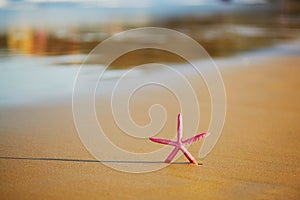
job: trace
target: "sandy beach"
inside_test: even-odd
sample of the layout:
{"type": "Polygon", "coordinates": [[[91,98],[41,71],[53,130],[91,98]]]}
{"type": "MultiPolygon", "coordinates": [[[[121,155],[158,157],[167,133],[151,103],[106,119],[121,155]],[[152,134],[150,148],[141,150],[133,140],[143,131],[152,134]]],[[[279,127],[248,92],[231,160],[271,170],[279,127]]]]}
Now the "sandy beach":
{"type": "MultiPolygon", "coordinates": [[[[204,159],[200,161],[202,165],[197,166],[186,163],[186,158],[182,155],[178,162],[160,170],[151,173],[133,174],[116,171],[103,165],[92,157],[80,141],[73,122],[71,97],[63,101],[48,103],[40,102],[34,105],[2,106],[0,112],[0,141],[1,145],[0,170],[0,199],[157,199],[300,199],[300,123],[300,92],[299,66],[300,60],[299,55],[281,55],[279,56],[269,56],[260,60],[250,60],[242,67],[240,59],[230,63],[218,62],[226,89],[227,97],[227,113],[225,125],[220,139],[211,153],[204,159]]],[[[168,116],[171,116],[164,131],[168,133],[164,137],[172,136],[176,129],[176,115],[179,110],[173,102],[167,104],[168,116]]],[[[147,122],[148,118],[142,107],[152,102],[145,99],[134,105],[142,109],[133,109],[132,114],[140,123],[147,122]]],[[[161,147],[145,140],[140,143],[131,140],[134,150],[146,151],[161,147]]],[[[112,140],[118,131],[111,120],[107,117],[104,128],[110,129],[112,140]]],[[[191,153],[197,155],[201,141],[190,146],[191,153]]],[[[207,115],[210,109],[203,106],[203,124],[208,123],[207,115]]],[[[160,95],[160,101],[168,102],[168,96],[160,95]]],[[[205,125],[198,131],[207,129],[205,125]]]]}

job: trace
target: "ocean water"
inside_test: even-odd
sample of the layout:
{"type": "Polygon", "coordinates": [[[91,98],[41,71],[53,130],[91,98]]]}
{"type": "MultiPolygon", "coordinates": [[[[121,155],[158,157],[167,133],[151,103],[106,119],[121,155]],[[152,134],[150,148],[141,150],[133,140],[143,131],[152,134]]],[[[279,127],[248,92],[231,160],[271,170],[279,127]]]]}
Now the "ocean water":
{"type": "MultiPolygon", "coordinates": [[[[80,63],[87,55],[54,56],[36,57],[25,56],[19,55],[20,56],[1,57],[0,62],[0,107],[23,105],[41,104],[54,102],[62,100],[66,100],[70,101],[72,96],[74,82],[81,66],[80,64],[76,65],[53,64],[58,61],[62,62],[67,62],[76,60],[80,63]]],[[[93,81],[101,76],[95,73],[105,68],[105,66],[99,65],[90,65],[85,64],[84,68],[88,68],[86,78],[87,82],[93,81]]],[[[109,80],[118,78],[128,70],[124,69],[118,69],[116,70],[109,70],[105,72],[101,78],[101,80],[109,80]]],[[[130,77],[134,76],[141,77],[142,73],[137,72],[133,75],[132,72],[130,77]]]]}

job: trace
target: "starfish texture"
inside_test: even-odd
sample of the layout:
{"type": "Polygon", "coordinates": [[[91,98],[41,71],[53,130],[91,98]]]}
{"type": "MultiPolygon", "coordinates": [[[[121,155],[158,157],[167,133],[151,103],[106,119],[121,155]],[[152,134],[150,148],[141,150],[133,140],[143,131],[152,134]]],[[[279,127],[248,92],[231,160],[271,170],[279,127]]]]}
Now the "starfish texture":
{"type": "Polygon", "coordinates": [[[180,149],[190,162],[191,163],[198,164],[196,160],[191,154],[185,147],[185,146],[201,139],[208,136],[210,134],[208,133],[202,133],[188,139],[184,140],[182,140],[182,115],[178,113],[177,137],[177,141],[167,140],[168,139],[154,138],[149,138],[151,141],[162,144],[171,145],[175,147],[174,149],[169,155],[166,159],[165,162],[170,163],[175,156],[180,149]]]}

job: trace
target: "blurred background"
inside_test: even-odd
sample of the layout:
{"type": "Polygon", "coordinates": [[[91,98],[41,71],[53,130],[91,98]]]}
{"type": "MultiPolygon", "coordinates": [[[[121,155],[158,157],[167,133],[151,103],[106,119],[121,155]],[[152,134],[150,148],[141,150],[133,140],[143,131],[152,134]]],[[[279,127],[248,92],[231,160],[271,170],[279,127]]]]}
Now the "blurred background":
{"type": "MultiPolygon", "coordinates": [[[[89,52],[99,43],[115,33],[136,27],[153,26],[170,28],[185,33],[199,42],[213,57],[230,55],[240,52],[268,46],[280,41],[294,39],[299,36],[300,18],[300,2],[296,0],[167,0],[163,1],[159,0],[86,0],[0,0],[0,17],[1,21],[0,28],[1,33],[0,38],[1,55],[13,54],[32,55],[38,56],[42,55],[52,56],[56,55],[85,54],[89,52]]],[[[171,58],[165,57],[166,61],[171,58]]]]}
{"type": "MultiPolygon", "coordinates": [[[[107,38],[119,32],[133,28],[148,26],[163,27],[177,30],[188,35],[200,43],[208,52],[214,58],[230,56],[249,51],[254,51],[284,42],[298,39],[300,31],[300,3],[296,0],[167,0],[163,1],[158,0],[50,0],[0,0],[0,41],[1,99],[1,103],[12,102],[11,96],[15,100],[19,99],[16,93],[22,93],[31,95],[30,91],[38,93],[41,88],[45,89],[41,82],[45,84],[47,79],[53,80],[52,72],[55,77],[57,88],[66,83],[60,82],[69,78],[71,88],[76,70],[67,70],[72,66],[80,66],[84,58],[94,47],[107,38]],[[50,66],[61,67],[59,72],[44,68],[41,66],[50,66]],[[39,83],[38,88],[35,83],[39,83]]],[[[151,62],[159,62],[172,63],[185,62],[182,58],[171,53],[150,49],[146,49],[128,53],[113,62],[109,68],[114,69],[120,69],[151,62]]],[[[164,38],[150,37],[130,38],[126,41],[118,41],[120,45],[124,45],[128,42],[154,42],[164,43],[164,38]]],[[[197,55],[193,55],[196,59],[200,59],[197,55]]],[[[102,64],[100,59],[98,64],[102,64]]]]}

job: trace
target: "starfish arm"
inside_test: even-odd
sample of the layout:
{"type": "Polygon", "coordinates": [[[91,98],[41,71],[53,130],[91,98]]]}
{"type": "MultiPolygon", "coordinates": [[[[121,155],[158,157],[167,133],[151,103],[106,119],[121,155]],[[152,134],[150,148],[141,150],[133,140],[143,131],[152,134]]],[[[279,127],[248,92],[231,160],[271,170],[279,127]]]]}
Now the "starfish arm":
{"type": "Polygon", "coordinates": [[[177,141],[181,141],[182,139],[182,116],[179,112],[178,116],[177,131],[177,141]]]}
{"type": "Polygon", "coordinates": [[[191,143],[199,140],[203,138],[208,136],[210,134],[208,133],[202,133],[200,134],[199,134],[195,136],[185,140],[182,142],[184,145],[191,144],[191,143]]]}
{"type": "Polygon", "coordinates": [[[187,149],[183,146],[180,148],[183,153],[190,162],[191,163],[198,164],[196,160],[187,149]]]}
{"type": "Polygon", "coordinates": [[[179,147],[175,147],[174,149],[169,155],[166,159],[165,161],[166,163],[170,163],[173,159],[179,150],[180,148],[179,147]]]}
{"type": "Polygon", "coordinates": [[[157,138],[149,138],[149,140],[150,140],[157,143],[171,145],[175,145],[175,143],[173,141],[165,139],[157,138]]]}

